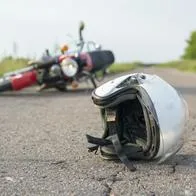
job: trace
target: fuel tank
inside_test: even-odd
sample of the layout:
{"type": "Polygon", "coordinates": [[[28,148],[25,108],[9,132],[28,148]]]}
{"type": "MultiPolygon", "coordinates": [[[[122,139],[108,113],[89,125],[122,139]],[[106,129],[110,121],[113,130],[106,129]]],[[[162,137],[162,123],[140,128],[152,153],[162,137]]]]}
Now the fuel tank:
{"type": "Polygon", "coordinates": [[[12,77],[11,78],[11,82],[12,90],[16,90],[15,91],[22,89],[26,87],[28,87],[36,83],[37,81],[37,75],[35,70],[34,70],[24,73],[16,75],[12,77]]]}

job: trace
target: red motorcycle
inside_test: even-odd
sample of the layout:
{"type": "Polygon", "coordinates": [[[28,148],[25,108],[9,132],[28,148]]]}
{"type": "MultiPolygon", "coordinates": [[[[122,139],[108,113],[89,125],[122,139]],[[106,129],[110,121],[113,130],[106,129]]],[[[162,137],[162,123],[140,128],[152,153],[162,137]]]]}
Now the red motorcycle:
{"type": "Polygon", "coordinates": [[[61,91],[64,91],[68,85],[75,85],[82,80],[90,80],[95,88],[97,87],[95,80],[95,73],[105,69],[114,62],[114,56],[112,51],[106,50],[98,50],[96,51],[86,52],[82,52],[78,54],[74,55],[65,55],[63,54],[55,57],[51,57],[50,59],[44,61],[34,62],[29,66],[25,68],[21,69],[17,71],[5,74],[0,80],[0,92],[7,91],[14,91],[22,89],[36,84],[40,85],[44,85],[48,88],[52,87],[56,88],[61,91]],[[42,76],[40,78],[40,70],[42,73],[42,76]],[[43,73],[44,69],[44,75],[43,73]]]}
{"type": "Polygon", "coordinates": [[[13,91],[22,89],[36,84],[40,86],[40,90],[48,88],[55,88],[61,91],[65,91],[68,85],[72,85],[75,89],[81,81],[85,81],[90,80],[94,88],[96,88],[96,80],[99,81],[98,73],[103,76],[105,76],[107,68],[114,63],[115,58],[113,52],[109,50],[102,50],[100,45],[92,41],[85,42],[83,37],[82,32],[84,28],[84,24],[85,23],[81,22],[79,28],[79,40],[76,45],[77,45],[76,50],[68,53],[66,46],[61,52],[62,54],[55,57],[50,56],[47,49],[45,54],[40,61],[33,62],[25,68],[12,72],[6,73],[0,80],[0,92],[13,90],[13,91]],[[87,49],[85,52],[85,47],[87,49]],[[102,74],[99,73],[102,72],[102,74]]]}

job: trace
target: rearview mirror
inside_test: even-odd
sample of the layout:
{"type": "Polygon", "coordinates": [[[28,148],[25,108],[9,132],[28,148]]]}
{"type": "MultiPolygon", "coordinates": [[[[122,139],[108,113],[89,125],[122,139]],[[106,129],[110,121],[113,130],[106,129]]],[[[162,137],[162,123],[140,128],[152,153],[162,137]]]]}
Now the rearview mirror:
{"type": "Polygon", "coordinates": [[[81,32],[84,28],[85,26],[85,25],[83,21],[80,21],[79,28],[81,32]]]}

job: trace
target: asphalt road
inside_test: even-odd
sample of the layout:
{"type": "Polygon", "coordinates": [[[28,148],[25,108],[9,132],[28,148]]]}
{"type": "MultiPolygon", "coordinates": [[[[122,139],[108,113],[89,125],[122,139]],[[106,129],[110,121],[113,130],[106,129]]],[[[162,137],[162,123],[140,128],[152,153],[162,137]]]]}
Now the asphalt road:
{"type": "Polygon", "coordinates": [[[145,70],[136,70],[140,72],[155,73],[162,77],[173,85],[182,92],[189,105],[190,111],[190,118],[187,128],[187,141],[182,150],[177,155],[161,165],[158,165],[154,162],[133,162],[137,167],[137,171],[133,173],[129,171],[120,162],[106,161],[102,160],[99,155],[95,155],[87,151],[85,134],[88,133],[96,135],[102,135],[101,122],[98,109],[94,106],[91,100],[91,92],[79,90],[74,92],[62,93],[56,91],[52,92],[35,93],[32,89],[15,93],[4,94],[0,96],[0,195],[66,195],[70,196],[83,195],[85,196],[90,195],[150,195],[196,195],[196,87],[196,74],[184,73],[174,70],[149,68],[145,70]]]}

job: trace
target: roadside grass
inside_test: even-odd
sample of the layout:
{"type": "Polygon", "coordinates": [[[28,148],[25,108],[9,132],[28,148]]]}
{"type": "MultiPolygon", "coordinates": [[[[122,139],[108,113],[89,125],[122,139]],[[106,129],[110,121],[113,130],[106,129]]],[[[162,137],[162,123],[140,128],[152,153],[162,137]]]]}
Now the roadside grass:
{"type": "Polygon", "coordinates": [[[142,66],[142,63],[138,62],[134,62],[132,63],[116,63],[110,66],[108,70],[110,74],[111,73],[113,74],[117,73],[130,71],[135,69],[139,67],[140,66],[142,66]]]}
{"type": "MultiPolygon", "coordinates": [[[[10,56],[8,57],[6,57],[0,61],[0,76],[1,76],[5,73],[12,71],[14,71],[18,69],[26,67],[28,60],[27,58],[14,58],[10,56]]],[[[156,64],[151,65],[157,67],[162,68],[175,68],[181,70],[181,71],[196,72],[196,60],[175,60],[177,61],[173,61],[157,64],[156,64]]],[[[109,67],[108,71],[112,74],[130,71],[140,67],[147,67],[147,64],[146,64],[139,62],[133,62],[131,63],[115,63],[109,67]]]]}
{"type": "Polygon", "coordinates": [[[132,63],[125,63],[113,64],[109,69],[110,73],[116,73],[129,71],[140,67],[146,67],[153,66],[159,68],[174,68],[182,71],[191,72],[196,72],[196,60],[175,60],[177,61],[172,61],[163,63],[155,64],[150,65],[151,64],[146,64],[138,62],[132,63]]]}
{"type": "Polygon", "coordinates": [[[14,71],[18,69],[26,67],[28,60],[29,59],[23,58],[14,58],[10,56],[11,57],[6,57],[0,61],[0,76],[1,76],[5,73],[12,71],[14,71]]]}
{"type": "Polygon", "coordinates": [[[175,68],[182,71],[192,72],[196,72],[196,60],[176,60],[178,61],[174,61],[163,63],[161,63],[154,66],[156,66],[162,68],[175,68]]]}

